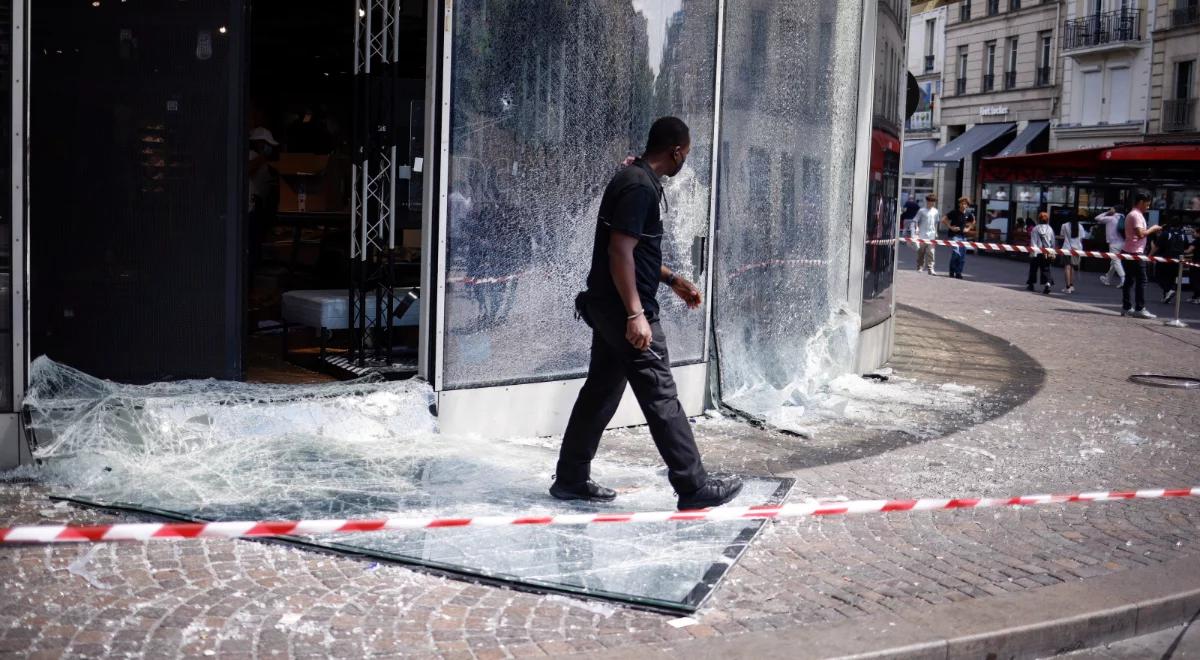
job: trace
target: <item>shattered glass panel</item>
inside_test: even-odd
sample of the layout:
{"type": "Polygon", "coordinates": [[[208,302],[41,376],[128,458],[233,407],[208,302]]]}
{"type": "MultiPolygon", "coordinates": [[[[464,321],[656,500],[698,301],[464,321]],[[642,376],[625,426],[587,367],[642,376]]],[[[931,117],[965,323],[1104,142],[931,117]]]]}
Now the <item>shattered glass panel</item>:
{"type": "MultiPolygon", "coordinates": [[[[595,0],[579,3],[545,2],[541,0],[461,0],[454,5],[447,248],[446,325],[443,383],[447,389],[584,375],[591,332],[573,314],[573,296],[582,289],[589,265],[597,212],[603,188],[626,155],[641,152],[654,117],[677,115],[692,128],[692,151],[684,171],[666,182],[664,261],[671,268],[704,286],[699,253],[708,234],[715,69],[716,0],[595,0]]],[[[660,292],[664,328],[674,363],[702,360],[705,320],[664,289],[660,292]]]]}
{"type": "MultiPolygon", "coordinates": [[[[428,386],[415,381],[377,382],[363,381],[314,386],[251,385],[216,381],[195,381],[133,386],[102,381],[40,357],[31,368],[31,389],[27,403],[41,467],[34,472],[63,496],[193,519],[237,520],[411,516],[538,515],[592,511],[618,512],[673,509],[675,500],[662,467],[596,461],[595,477],[622,493],[615,504],[584,506],[556,501],[547,494],[557,454],[557,439],[502,441],[440,435],[428,408],[433,396],[428,386]]],[[[569,527],[466,528],[305,537],[322,546],[538,588],[612,599],[659,609],[693,612],[752,540],[762,521],[733,521],[702,523],[615,524],[569,527]]],[[[750,478],[735,504],[748,505],[782,501],[791,480],[750,478]]]]}
{"type": "Polygon", "coordinates": [[[720,362],[720,386],[722,402],[762,418],[784,406],[801,406],[831,379],[852,369],[860,320],[847,299],[855,147],[861,3],[748,0],[731,5],[725,23],[719,189],[718,194],[714,321],[720,362]]]}

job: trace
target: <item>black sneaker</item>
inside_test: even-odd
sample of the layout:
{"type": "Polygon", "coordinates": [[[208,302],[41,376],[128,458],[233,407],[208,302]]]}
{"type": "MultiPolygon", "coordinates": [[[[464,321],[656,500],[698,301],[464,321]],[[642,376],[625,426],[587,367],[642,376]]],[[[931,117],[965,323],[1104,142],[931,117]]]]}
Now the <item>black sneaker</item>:
{"type": "Polygon", "coordinates": [[[1174,289],[1169,289],[1163,296],[1161,302],[1165,304],[1170,303],[1173,299],[1176,293],[1174,289]]]}
{"type": "Polygon", "coordinates": [[[1043,293],[1045,295],[1050,295],[1051,293],[1051,286],[1048,284],[1044,286],[1043,293]]]}
{"type": "Polygon", "coordinates": [[[716,479],[710,477],[703,487],[688,495],[681,495],[678,500],[678,510],[684,511],[716,507],[727,503],[734,499],[742,490],[743,484],[741,480],[736,477],[731,477],[724,479],[716,479]]]}
{"type": "Polygon", "coordinates": [[[1026,290],[1031,292],[1034,291],[1034,285],[1032,284],[1027,284],[1026,289],[1026,290]]]}
{"type": "Polygon", "coordinates": [[[602,486],[590,480],[581,484],[568,485],[555,481],[549,489],[550,494],[555,498],[561,500],[577,500],[606,502],[614,500],[617,494],[614,490],[602,486]]]}

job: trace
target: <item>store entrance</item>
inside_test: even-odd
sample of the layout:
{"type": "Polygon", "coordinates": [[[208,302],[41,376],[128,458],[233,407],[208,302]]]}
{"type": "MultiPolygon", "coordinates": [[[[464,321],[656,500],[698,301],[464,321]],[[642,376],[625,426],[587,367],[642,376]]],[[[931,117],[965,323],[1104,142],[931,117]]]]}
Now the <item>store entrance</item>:
{"type": "Polygon", "coordinates": [[[286,0],[254,0],[251,11],[247,92],[248,191],[245,372],[247,380],[261,382],[306,382],[352,377],[377,369],[392,378],[415,375],[418,343],[421,204],[421,166],[425,49],[424,3],[405,2],[399,11],[345,0],[298,6],[286,0]],[[366,70],[367,43],[386,50],[391,66],[366,70]]]}
{"type": "Polygon", "coordinates": [[[356,0],[298,3],[279,0],[149,0],[133,3],[45,0],[33,14],[30,67],[39,84],[31,99],[29,254],[28,351],[103,378],[132,383],[195,378],[301,383],[360,374],[353,367],[373,359],[401,377],[415,372],[419,305],[406,294],[419,283],[421,186],[418,163],[421,155],[426,31],[424,2],[356,0]],[[368,72],[361,54],[369,26],[374,50],[386,47],[386,63],[368,72]]]}

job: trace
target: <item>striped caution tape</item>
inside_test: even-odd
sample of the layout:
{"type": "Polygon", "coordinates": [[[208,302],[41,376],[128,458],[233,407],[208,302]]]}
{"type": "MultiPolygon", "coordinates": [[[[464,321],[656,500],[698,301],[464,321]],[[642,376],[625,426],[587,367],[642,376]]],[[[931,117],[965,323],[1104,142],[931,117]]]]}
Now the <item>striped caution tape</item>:
{"type": "Polygon", "coordinates": [[[812,502],[742,507],[722,507],[706,510],[506,516],[444,517],[399,517],[378,519],[214,522],[210,523],[126,523],[91,526],[47,525],[0,528],[0,544],[80,542],[143,541],[178,539],[268,537],[443,528],[520,526],[577,526],[621,523],[700,522],[849,515],[853,514],[1016,507],[1068,503],[1122,501],[1200,496],[1200,487],[1181,489],[1151,489],[1131,491],[1088,492],[1066,495],[1035,495],[1005,498],[970,498],[848,501],[830,503],[812,502]]]}
{"type": "Polygon", "coordinates": [[[868,244],[877,245],[892,244],[897,242],[921,245],[921,244],[954,247],[968,247],[980,250],[1013,253],[1079,256],[1107,259],[1115,258],[1132,261],[1143,261],[1157,263],[1182,263],[1191,267],[1200,267],[1199,264],[1180,259],[1139,254],[1121,253],[1055,248],[1045,248],[998,243],[936,239],[922,239],[906,237],[868,241],[868,244]]]}

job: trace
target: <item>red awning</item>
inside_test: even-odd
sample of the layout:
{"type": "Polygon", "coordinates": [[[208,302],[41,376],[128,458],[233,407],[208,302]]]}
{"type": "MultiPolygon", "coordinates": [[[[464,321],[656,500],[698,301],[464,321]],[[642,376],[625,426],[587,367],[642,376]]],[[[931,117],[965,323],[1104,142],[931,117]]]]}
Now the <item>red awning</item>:
{"type": "Polygon", "coordinates": [[[1147,184],[1195,182],[1197,169],[1200,165],[1200,144],[1138,144],[989,158],[982,159],[980,167],[980,181],[985,182],[1046,183],[1088,181],[1138,182],[1147,184]]]}

